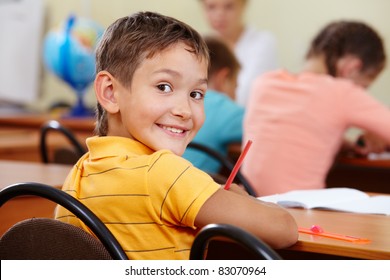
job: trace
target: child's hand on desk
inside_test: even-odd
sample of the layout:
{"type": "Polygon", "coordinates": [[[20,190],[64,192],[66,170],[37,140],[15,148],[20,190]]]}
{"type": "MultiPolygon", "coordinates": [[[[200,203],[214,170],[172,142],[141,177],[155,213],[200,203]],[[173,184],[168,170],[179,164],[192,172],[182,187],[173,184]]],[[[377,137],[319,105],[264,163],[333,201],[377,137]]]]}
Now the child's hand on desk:
{"type": "Polygon", "coordinates": [[[249,195],[244,188],[238,185],[233,183],[232,185],[231,183],[229,190],[227,191],[231,191],[238,194],[245,195],[249,195]]]}
{"type": "Polygon", "coordinates": [[[386,141],[383,140],[383,139],[376,135],[371,133],[366,132],[360,136],[354,146],[354,152],[360,155],[362,155],[366,156],[370,153],[380,153],[384,152],[388,149],[388,145],[386,141]]]}

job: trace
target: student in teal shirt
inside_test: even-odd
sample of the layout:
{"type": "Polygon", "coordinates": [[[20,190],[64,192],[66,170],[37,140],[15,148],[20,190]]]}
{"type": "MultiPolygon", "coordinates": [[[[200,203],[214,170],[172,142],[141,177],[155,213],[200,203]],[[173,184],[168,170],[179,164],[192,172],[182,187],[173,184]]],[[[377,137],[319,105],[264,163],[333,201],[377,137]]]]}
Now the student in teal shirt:
{"type": "MultiPolygon", "coordinates": [[[[221,41],[212,37],[206,37],[205,39],[210,51],[210,63],[208,87],[204,101],[204,108],[206,116],[205,122],[193,140],[193,142],[202,144],[226,156],[227,156],[229,145],[233,143],[240,143],[242,140],[242,127],[244,112],[244,108],[233,101],[237,84],[237,77],[240,66],[232,51],[221,41]]],[[[183,156],[183,157],[190,161],[198,168],[210,173],[218,173],[221,167],[218,161],[209,156],[205,153],[188,147],[183,156]]]]}

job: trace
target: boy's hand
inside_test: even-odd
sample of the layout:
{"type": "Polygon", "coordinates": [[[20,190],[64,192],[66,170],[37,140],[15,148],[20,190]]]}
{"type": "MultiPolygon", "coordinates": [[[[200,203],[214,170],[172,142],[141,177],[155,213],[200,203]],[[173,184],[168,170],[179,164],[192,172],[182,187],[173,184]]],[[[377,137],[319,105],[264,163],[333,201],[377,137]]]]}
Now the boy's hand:
{"type": "Polygon", "coordinates": [[[227,191],[231,191],[238,194],[245,195],[249,195],[244,188],[238,185],[233,183],[232,185],[231,183],[229,190],[227,191]]]}

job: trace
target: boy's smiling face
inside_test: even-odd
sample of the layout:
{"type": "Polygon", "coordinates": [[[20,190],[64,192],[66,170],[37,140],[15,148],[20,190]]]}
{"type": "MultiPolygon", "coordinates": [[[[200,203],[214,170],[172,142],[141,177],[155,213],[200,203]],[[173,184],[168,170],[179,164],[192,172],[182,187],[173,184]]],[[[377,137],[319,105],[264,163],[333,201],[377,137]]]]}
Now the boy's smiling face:
{"type": "Polygon", "coordinates": [[[207,61],[201,60],[194,54],[188,51],[189,47],[183,43],[177,43],[164,51],[144,60],[134,73],[130,88],[126,88],[120,85],[116,87],[115,97],[117,102],[122,126],[110,130],[115,135],[128,137],[143,143],[154,150],[168,149],[178,155],[182,155],[190,142],[201,127],[205,119],[203,99],[207,88],[207,61]]]}

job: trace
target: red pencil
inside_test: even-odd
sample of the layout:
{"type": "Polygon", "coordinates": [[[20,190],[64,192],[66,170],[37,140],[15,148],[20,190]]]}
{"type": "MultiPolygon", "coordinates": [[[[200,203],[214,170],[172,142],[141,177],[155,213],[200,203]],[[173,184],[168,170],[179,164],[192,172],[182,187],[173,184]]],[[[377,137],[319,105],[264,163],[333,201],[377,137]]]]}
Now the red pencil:
{"type": "Polygon", "coordinates": [[[240,155],[233,169],[228,178],[224,188],[226,190],[228,190],[236,175],[239,169],[240,168],[244,158],[250,147],[252,143],[251,139],[250,141],[249,139],[245,146],[243,151],[240,155]]]}

